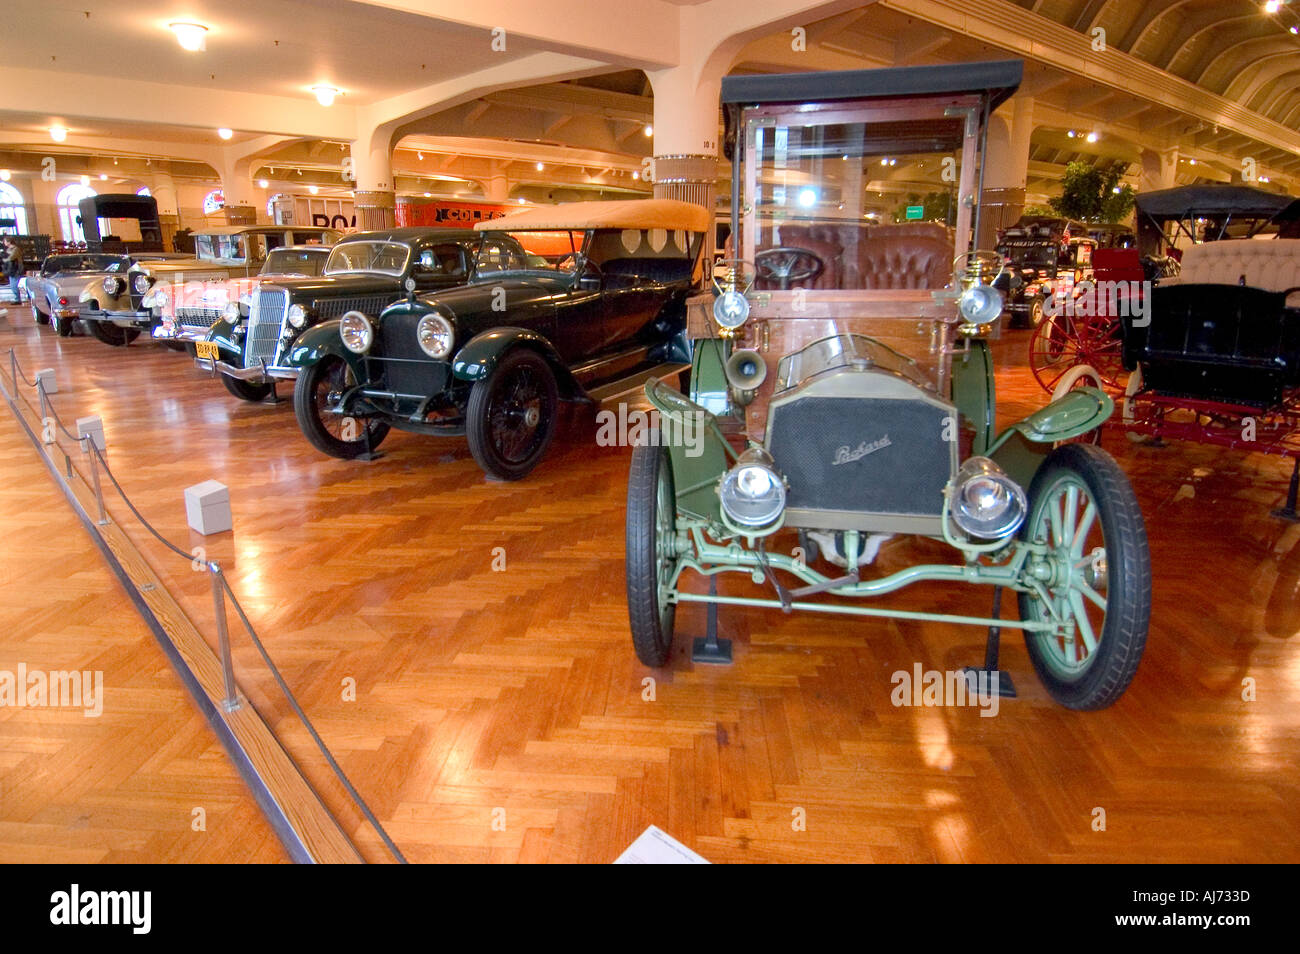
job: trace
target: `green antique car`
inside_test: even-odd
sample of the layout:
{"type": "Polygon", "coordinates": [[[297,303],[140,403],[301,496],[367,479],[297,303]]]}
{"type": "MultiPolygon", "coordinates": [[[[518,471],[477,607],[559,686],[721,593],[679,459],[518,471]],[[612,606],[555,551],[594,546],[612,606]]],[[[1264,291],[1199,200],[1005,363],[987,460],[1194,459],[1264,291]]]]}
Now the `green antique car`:
{"type": "Polygon", "coordinates": [[[626,580],[632,642],[642,663],[659,668],[670,659],[677,606],[701,602],[709,607],[709,637],[695,640],[696,661],[730,661],[730,646],[716,638],[717,606],[733,605],[988,627],[984,668],[1002,696],[1015,694],[995,661],[1001,628],[1021,629],[1036,673],[1054,700],[1073,709],[1098,709],[1116,701],[1133,679],[1146,642],[1150,607],[1149,555],[1143,519],[1132,488],[1115,461],[1089,438],[1114,409],[1100,390],[1082,387],[998,431],[989,340],[999,332],[1001,255],[973,249],[980,230],[978,198],[989,114],[1019,86],[1023,64],[1014,61],[878,70],[726,78],[722,88],[733,173],[731,208],[734,248],[715,277],[715,291],[688,301],[687,324],[693,347],[690,398],[655,380],[645,390],[659,417],[659,431],[633,451],[627,501],[626,580]],[[921,581],[983,584],[993,589],[993,612],[986,615],[864,605],[921,581]],[[958,560],[872,573],[883,545],[896,561],[895,537],[928,538],[951,546],[958,560]],[[721,574],[746,575],[767,594],[718,594],[721,574]],[[1002,591],[1018,594],[1019,620],[999,618],[1002,591]]]}

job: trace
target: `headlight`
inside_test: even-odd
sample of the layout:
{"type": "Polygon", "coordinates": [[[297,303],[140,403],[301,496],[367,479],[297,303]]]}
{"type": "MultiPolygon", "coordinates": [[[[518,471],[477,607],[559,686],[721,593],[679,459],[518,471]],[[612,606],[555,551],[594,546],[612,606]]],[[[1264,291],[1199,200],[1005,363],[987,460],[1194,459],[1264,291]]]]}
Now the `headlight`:
{"type": "Polygon", "coordinates": [[[959,298],[958,309],[964,321],[974,324],[983,324],[995,321],[1002,312],[1004,301],[1002,293],[991,285],[978,283],[965,289],[959,298]]]}
{"type": "Polygon", "coordinates": [[[762,448],[752,447],[740,455],[732,469],[724,476],[719,491],[723,512],[734,522],[745,527],[760,528],[769,526],[776,522],[785,509],[786,491],[784,480],[777,471],[771,457],[762,448]]]}
{"type": "Polygon", "coordinates": [[[147,274],[141,273],[137,273],[131,277],[131,285],[133,290],[136,294],[143,295],[148,291],[153,282],[153,278],[147,274]]]}
{"type": "Polygon", "coordinates": [[[713,305],[713,315],[717,323],[723,328],[729,330],[734,330],[742,326],[748,318],[750,311],[749,303],[743,294],[733,289],[724,292],[715,299],[713,305]]]}
{"type": "Polygon", "coordinates": [[[373,328],[367,316],[358,311],[349,311],[342,316],[339,329],[341,338],[345,346],[351,351],[357,354],[364,354],[369,350],[373,340],[373,328]]]}
{"type": "Polygon", "coordinates": [[[156,285],[143,296],[142,303],[145,307],[164,309],[167,307],[169,298],[166,284],[156,285]]]}
{"type": "Polygon", "coordinates": [[[428,314],[421,318],[417,325],[416,334],[419,346],[424,353],[437,360],[443,360],[451,354],[454,341],[454,327],[445,317],[435,314],[428,314]]]}
{"type": "Polygon", "coordinates": [[[233,324],[238,322],[242,317],[242,312],[238,302],[233,301],[227,303],[223,311],[223,318],[227,321],[233,324]]]}
{"type": "Polygon", "coordinates": [[[103,281],[102,286],[105,292],[111,297],[116,297],[122,293],[126,286],[122,278],[118,276],[108,276],[103,281]]]}
{"type": "Polygon", "coordinates": [[[1008,536],[1016,531],[1024,520],[1027,509],[1026,496],[1022,488],[1007,476],[998,465],[988,458],[976,456],[969,459],[963,464],[954,481],[955,492],[950,501],[950,513],[958,527],[971,536],[983,539],[995,539],[1008,536]]]}
{"type": "Polygon", "coordinates": [[[298,330],[306,326],[307,320],[307,313],[305,308],[300,304],[295,304],[290,306],[287,316],[290,325],[298,330]]]}

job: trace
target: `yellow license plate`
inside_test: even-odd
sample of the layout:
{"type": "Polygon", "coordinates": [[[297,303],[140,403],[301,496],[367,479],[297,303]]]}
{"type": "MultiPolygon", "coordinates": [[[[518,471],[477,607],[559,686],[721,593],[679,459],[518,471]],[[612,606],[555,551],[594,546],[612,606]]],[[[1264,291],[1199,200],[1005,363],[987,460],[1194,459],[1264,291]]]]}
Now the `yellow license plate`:
{"type": "Polygon", "coordinates": [[[198,358],[217,360],[220,358],[218,345],[214,342],[204,341],[196,342],[196,353],[198,358]]]}

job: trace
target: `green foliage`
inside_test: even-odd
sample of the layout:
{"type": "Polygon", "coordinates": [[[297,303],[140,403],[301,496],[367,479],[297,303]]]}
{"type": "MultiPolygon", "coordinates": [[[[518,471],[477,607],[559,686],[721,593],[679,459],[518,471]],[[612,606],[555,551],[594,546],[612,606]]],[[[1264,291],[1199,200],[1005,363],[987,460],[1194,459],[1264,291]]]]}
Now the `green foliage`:
{"type": "Polygon", "coordinates": [[[906,196],[906,202],[892,212],[893,221],[897,223],[908,221],[906,214],[907,207],[921,205],[924,209],[921,221],[939,221],[951,226],[956,224],[956,205],[952,192],[929,192],[923,197],[917,193],[911,193],[906,196]]]}
{"type": "Polygon", "coordinates": [[[1062,183],[1062,195],[1049,200],[1049,205],[1055,214],[1087,222],[1119,223],[1129,216],[1135,204],[1135,192],[1129,184],[1120,184],[1128,164],[1112,164],[1108,166],[1093,166],[1084,162],[1075,161],[1068,164],[1062,183]]]}

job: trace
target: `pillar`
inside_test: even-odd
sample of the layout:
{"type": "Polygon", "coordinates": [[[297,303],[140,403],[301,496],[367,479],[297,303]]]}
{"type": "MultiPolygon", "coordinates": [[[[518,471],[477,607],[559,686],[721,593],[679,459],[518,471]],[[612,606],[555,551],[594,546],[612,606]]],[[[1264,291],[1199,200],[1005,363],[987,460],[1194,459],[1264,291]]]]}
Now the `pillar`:
{"type": "Polygon", "coordinates": [[[163,235],[164,247],[174,249],[173,237],[180,226],[178,195],[170,172],[157,172],[147,181],[151,194],[157,203],[160,223],[163,235]]]}
{"type": "Polygon", "coordinates": [[[1141,153],[1141,170],[1138,192],[1147,192],[1170,188],[1176,186],[1176,175],[1180,152],[1176,146],[1166,149],[1144,148],[1141,153]]]}
{"type": "Polygon", "coordinates": [[[251,178],[251,161],[246,158],[236,158],[228,156],[219,169],[225,205],[224,212],[228,225],[251,225],[257,222],[257,211],[258,196],[251,178]]]}
{"type": "Polygon", "coordinates": [[[509,200],[510,182],[503,164],[495,160],[491,160],[489,175],[479,180],[486,200],[503,204],[509,200]]]}
{"type": "Polygon", "coordinates": [[[701,205],[713,212],[716,208],[716,190],[720,129],[718,108],[722,70],[717,64],[706,64],[703,70],[697,64],[685,63],[679,66],[648,73],[654,94],[653,144],[655,197],[679,199],[701,205]]]}
{"type": "Polygon", "coordinates": [[[357,229],[366,230],[392,228],[396,222],[394,178],[391,163],[390,133],[383,130],[377,130],[363,137],[351,145],[352,169],[355,181],[354,205],[357,229]]]}
{"type": "Polygon", "coordinates": [[[994,248],[999,230],[1014,224],[1022,215],[1025,203],[1030,143],[1033,130],[1033,98],[1015,97],[990,118],[980,209],[980,233],[976,237],[976,248],[994,248]]]}

